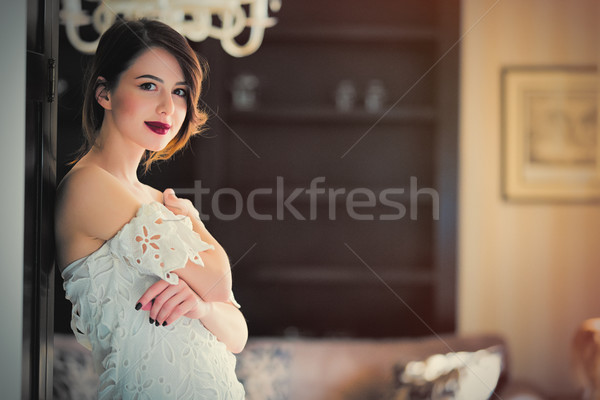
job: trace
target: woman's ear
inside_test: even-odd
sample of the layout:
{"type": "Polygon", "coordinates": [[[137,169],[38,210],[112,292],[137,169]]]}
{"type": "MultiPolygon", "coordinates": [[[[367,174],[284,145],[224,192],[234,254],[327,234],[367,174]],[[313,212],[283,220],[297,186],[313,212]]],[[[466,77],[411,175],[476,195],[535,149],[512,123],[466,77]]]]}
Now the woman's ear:
{"type": "Polygon", "coordinates": [[[100,106],[107,110],[112,110],[111,102],[109,96],[109,91],[107,87],[107,81],[102,77],[98,77],[96,84],[96,90],[95,94],[96,100],[100,106]]]}

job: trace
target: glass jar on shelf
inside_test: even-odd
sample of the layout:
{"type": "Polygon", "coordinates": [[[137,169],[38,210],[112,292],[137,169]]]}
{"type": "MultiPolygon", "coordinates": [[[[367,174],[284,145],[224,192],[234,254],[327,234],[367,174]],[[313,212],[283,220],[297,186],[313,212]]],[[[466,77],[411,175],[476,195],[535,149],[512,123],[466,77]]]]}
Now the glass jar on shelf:
{"type": "Polygon", "coordinates": [[[377,113],[383,111],[385,104],[387,93],[382,81],[378,79],[373,79],[368,82],[365,92],[364,105],[367,112],[372,113],[377,113]]]}
{"type": "Polygon", "coordinates": [[[232,105],[235,110],[244,111],[252,110],[256,108],[258,102],[257,91],[259,84],[259,80],[257,76],[247,73],[239,74],[234,78],[231,90],[232,92],[232,105]]]}
{"type": "Polygon", "coordinates": [[[357,90],[354,83],[349,80],[343,80],[338,83],[336,88],[335,95],[335,104],[337,111],[342,112],[348,112],[355,108],[356,103],[357,99],[357,90]]]}

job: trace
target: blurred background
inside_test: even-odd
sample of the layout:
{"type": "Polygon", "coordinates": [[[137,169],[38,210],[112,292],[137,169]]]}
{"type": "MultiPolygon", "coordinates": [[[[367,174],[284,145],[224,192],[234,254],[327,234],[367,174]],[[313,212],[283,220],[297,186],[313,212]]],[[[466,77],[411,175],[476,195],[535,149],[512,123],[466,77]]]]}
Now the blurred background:
{"type": "MultiPolygon", "coordinates": [[[[173,160],[157,165],[141,179],[161,190],[170,187],[195,202],[205,216],[205,224],[230,255],[235,292],[248,323],[251,337],[368,338],[395,338],[492,333],[502,336],[508,345],[511,376],[531,383],[550,398],[572,398],[577,391],[571,367],[571,338],[582,321],[600,314],[598,291],[600,284],[600,208],[596,199],[575,201],[547,198],[514,201],[504,191],[506,118],[502,75],[509,69],[586,69],[596,76],[600,57],[599,0],[444,0],[283,1],[275,26],[266,30],[264,40],[257,52],[242,58],[231,57],[214,38],[191,44],[208,62],[211,71],[203,90],[203,106],[209,115],[208,130],[173,160]],[[248,210],[250,194],[256,189],[267,189],[254,197],[253,208],[268,220],[253,218],[248,210]],[[325,192],[312,197],[306,191],[315,181],[325,192]],[[348,199],[364,205],[348,213],[348,199]],[[401,188],[382,201],[380,195],[385,190],[401,188]],[[281,205],[288,198],[297,213],[281,205]]],[[[60,181],[81,142],[80,118],[82,72],[90,58],[71,47],[62,25],[58,27],[56,182],[60,181]]],[[[54,281],[54,333],[69,333],[70,305],[64,298],[61,277],[48,275],[54,281]]],[[[24,292],[33,294],[26,262],[24,292]]],[[[11,67],[7,76],[17,79],[20,67],[11,67]]],[[[3,149],[8,153],[13,139],[3,137],[3,149]]],[[[2,176],[11,188],[14,170],[2,176]]],[[[4,328],[11,338],[21,335],[4,328]]],[[[96,2],[83,2],[86,7],[95,8],[96,2]]],[[[23,332],[29,330],[26,311],[23,332]]],[[[44,329],[44,320],[31,328],[44,329]]],[[[9,255],[8,240],[2,252],[9,255]]]]}
{"type": "MultiPolygon", "coordinates": [[[[202,137],[193,139],[189,149],[143,176],[143,181],[161,190],[171,187],[194,202],[205,217],[207,227],[226,249],[233,265],[234,291],[243,308],[252,335],[389,337],[451,332],[455,330],[455,307],[458,78],[458,45],[443,55],[459,38],[459,2],[378,1],[366,6],[360,1],[288,2],[275,15],[278,24],[266,30],[263,43],[256,53],[240,58],[231,57],[214,38],[192,45],[209,64],[210,72],[204,88],[203,107],[209,114],[208,128],[202,137]],[[347,210],[347,202],[371,203],[367,190],[374,194],[373,204],[356,208],[357,216],[347,210]],[[386,196],[397,206],[393,207],[379,200],[380,193],[389,187],[397,191],[386,196]],[[316,177],[323,192],[312,197],[306,193],[316,177]],[[249,194],[256,189],[272,191],[253,197],[249,194]],[[286,198],[296,212],[282,206],[286,198]],[[248,207],[266,217],[255,217],[248,207]],[[436,190],[433,196],[425,191],[429,188],[436,190]],[[226,193],[233,189],[239,197],[226,193]]],[[[80,115],[82,70],[90,58],[73,48],[60,27],[60,48],[58,132],[58,176],[64,176],[69,158],[81,143],[80,115]]],[[[58,292],[55,329],[69,332],[70,304],[58,292]]]]}
{"type": "MultiPolygon", "coordinates": [[[[265,31],[265,39],[256,53],[239,59],[228,55],[214,38],[192,45],[207,61],[211,70],[202,96],[210,116],[207,132],[173,160],[155,167],[142,179],[161,190],[171,186],[201,207],[209,229],[227,250],[233,264],[234,288],[253,336],[401,337],[449,333],[497,332],[507,339],[511,353],[511,374],[532,381],[552,394],[568,392],[573,386],[570,370],[570,340],[576,326],[584,319],[599,314],[600,254],[600,209],[597,203],[508,202],[502,194],[502,70],[507,67],[596,66],[599,58],[598,2],[593,0],[413,1],[310,1],[284,1],[275,26],[265,31]],[[389,197],[407,207],[405,217],[383,221],[380,216],[398,211],[377,200],[374,208],[358,209],[358,213],[374,213],[373,221],[349,217],[344,200],[353,188],[368,188],[376,194],[387,188],[403,188],[406,192],[389,197]],[[286,210],[277,218],[277,177],[283,178],[285,198],[296,188],[308,189],[313,178],[324,177],[320,188],[347,190],[334,201],[326,194],[318,195],[314,220],[309,196],[303,191],[292,203],[304,220],[286,210]],[[272,188],[274,194],[255,196],[256,212],[274,217],[264,222],[251,217],[246,209],[248,194],[255,188],[272,188]],[[232,187],[242,195],[244,210],[233,196],[218,196],[219,211],[232,218],[215,218],[212,203],[216,190],[232,187]],[[421,193],[412,204],[410,177],[417,178],[418,188],[434,188],[440,199],[421,193]],[[193,190],[198,181],[211,191],[198,199],[193,190]]],[[[66,173],[65,163],[80,143],[81,72],[88,59],[72,48],[60,29],[59,78],[64,87],[59,96],[58,176],[66,173]]],[[[55,329],[68,331],[69,304],[64,301],[57,281],[55,329]]]]}

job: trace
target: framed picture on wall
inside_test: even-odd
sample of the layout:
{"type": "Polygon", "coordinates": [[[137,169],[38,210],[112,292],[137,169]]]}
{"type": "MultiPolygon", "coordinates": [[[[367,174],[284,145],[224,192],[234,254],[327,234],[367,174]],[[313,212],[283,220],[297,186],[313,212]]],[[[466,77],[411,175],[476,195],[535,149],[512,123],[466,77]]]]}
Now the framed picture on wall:
{"type": "Polygon", "coordinates": [[[598,125],[600,80],[595,67],[508,67],[502,70],[502,89],[503,171],[502,184],[504,197],[508,200],[561,201],[600,201],[600,130],[598,125]]]}

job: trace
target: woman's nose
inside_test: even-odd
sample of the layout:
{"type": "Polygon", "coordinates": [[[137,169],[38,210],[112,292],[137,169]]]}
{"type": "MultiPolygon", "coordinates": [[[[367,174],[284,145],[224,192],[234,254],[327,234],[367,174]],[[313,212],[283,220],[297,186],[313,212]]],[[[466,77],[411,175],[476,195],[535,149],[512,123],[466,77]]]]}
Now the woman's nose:
{"type": "Polygon", "coordinates": [[[169,115],[173,113],[174,109],[174,103],[172,98],[171,93],[163,93],[161,96],[160,101],[157,107],[157,111],[159,114],[163,114],[169,115]]]}

